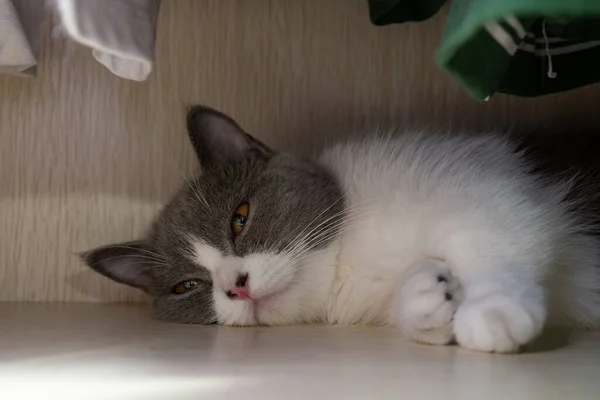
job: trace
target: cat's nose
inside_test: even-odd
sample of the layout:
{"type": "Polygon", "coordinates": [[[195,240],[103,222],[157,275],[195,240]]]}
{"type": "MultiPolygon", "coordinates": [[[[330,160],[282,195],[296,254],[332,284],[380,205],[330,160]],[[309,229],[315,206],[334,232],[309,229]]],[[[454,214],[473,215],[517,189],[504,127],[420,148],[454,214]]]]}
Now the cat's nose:
{"type": "Polygon", "coordinates": [[[232,299],[252,299],[249,293],[248,282],[248,274],[239,274],[237,278],[235,283],[235,287],[229,288],[231,289],[225,292],[227,296],[232,299]]]}
{"type": "Polygon", "coordinates": [[[245,274],[241,274],[237,276],[236,283],[235,282],[236,287],[245,287],[248,279],[248,275],[247,273],[245,274]]]}

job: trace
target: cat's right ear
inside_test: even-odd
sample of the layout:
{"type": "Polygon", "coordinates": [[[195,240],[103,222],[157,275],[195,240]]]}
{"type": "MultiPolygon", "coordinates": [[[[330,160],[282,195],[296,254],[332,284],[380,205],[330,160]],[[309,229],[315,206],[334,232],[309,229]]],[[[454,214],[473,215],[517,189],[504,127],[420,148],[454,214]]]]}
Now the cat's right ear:
{"type": "Polygon", "coordinates": [[[80,254],[83,261],[91,268],[97,272],[119,283],[125,284],[149,292],[152,280],[152,276],[151,271],[154,265],[164,262],[160,259],[158,255],[150,249],[148,245],[141,241],[128,242],[100,247],[80,254]]]}
{"type": "Polygon", "coordinates": [[[218,168],[228,164],[242,161],[250,154],[267,158],[273,153],[268,147],[247,133],[230,117],[216,110],[202,106],[195,106],[189,109],[187,116],[187,126],[189,137],[203,168],[218,168]]]}

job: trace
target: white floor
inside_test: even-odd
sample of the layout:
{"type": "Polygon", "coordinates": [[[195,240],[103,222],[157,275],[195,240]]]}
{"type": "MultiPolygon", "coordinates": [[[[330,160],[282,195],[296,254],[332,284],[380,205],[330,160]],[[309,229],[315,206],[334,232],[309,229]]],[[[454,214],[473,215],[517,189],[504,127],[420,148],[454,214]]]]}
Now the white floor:
{"type": "Polygon", "coordinates": [[[509,356],[476,353],[454,347],[431,347],[406,343],[390,329],[326,327],[313,326],[280,328],[236,328],[175,325],[153,321],[143,306],[127,306],[16,304],[0,304],[0,398],[81,400],[96,399],[237,399],[241,400],[264,399],[458,399],[462,400],[529,399],[560,400],[600,399],[600,334],[583,334],[567,339],[551,340],[529,353],[509,356]]]}

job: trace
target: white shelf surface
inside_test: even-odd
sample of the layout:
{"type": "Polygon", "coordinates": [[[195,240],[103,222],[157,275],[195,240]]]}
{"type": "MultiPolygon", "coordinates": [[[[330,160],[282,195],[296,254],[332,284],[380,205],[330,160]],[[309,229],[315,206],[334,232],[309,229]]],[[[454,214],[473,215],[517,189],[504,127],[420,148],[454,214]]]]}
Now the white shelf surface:
{"type": "Polygon", "coordinates": [[[25,303],[0,303],[0,398],[80,400],[113,399],[238,399],[242,400],[345,399],[407,399],[411,400],[442,399],[470,400],[523,399],[563,400],[600,399],[600,333],[577,334],[567,338],[555,338],[542,342],[530,353],[515,355],[493,355],[473,352],[455,347],[430,347],[405,342],[393,329],[319,326],[237,328],[170,324],[151,320],[147,306],[25,303]]]}

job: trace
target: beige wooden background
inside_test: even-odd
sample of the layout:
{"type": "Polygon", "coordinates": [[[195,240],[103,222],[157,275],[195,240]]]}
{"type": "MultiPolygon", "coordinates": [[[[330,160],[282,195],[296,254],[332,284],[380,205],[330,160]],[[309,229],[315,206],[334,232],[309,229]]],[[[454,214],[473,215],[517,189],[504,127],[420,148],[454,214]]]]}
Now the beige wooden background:
{"type": "Polygon", "coordinates": [[[370,26],[365,0],[163,0],[159,21],[156,68],[149,80],[141,84],[120,79],[95,62],[88,50],[52,37],[48,27],[38,79],[0,76],[0,301],[130,301],[144,298],[137,293],[100,278],[83,268],[73,253],[93,246],[131,238],[143,231],[157,208],[169,198],[195,163],[185,136],[183,116],[186,105],[202,102],[231,114],[250,131],[274,147],[305,152],[326,139],[397,125],[407,126],[431,124],[447,127],[487,129],[508,125],[568,127],[600,123],[599,103],[600,87],[583,89],[559,96],[531,99],[498,97],[486,104],[475,103],[431,61],[443,27],[443,17],[419,24],[381,28],[370,26]]]}

